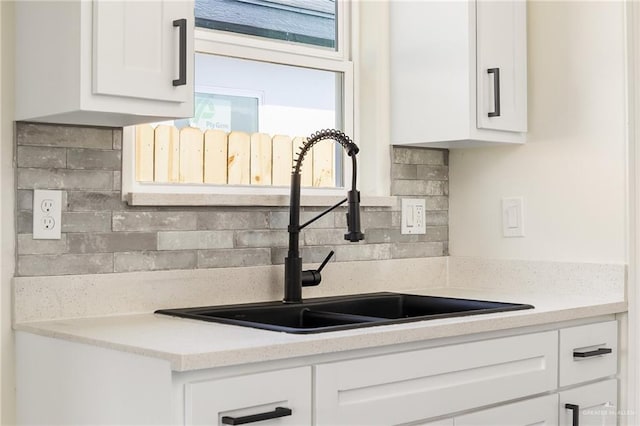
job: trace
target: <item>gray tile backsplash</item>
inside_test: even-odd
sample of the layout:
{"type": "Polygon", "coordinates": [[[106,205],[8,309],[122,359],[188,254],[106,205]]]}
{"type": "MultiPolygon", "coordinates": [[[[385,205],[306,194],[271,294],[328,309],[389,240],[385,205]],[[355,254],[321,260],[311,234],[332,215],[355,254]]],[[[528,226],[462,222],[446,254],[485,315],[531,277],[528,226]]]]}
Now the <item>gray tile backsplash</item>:
{"type": "MultiPolygon", "coordinates": [[[[120,197],[122,130],[116,129],[17,123],[17,276],[85,274],[174,269],[209,268],[282,264],[286,253],[288,208],[246,207],[173,207],[169,208],[128,206],[120,197]],[[32,203],[33,189],[58,189],[63,191],[62,240],[32,240],[32,203]]],[[[442,256],[448,254],[448,150],[392,147],[392,195],[426,198],[426,235],[400,235],[400,214],[397,208],[363,208],[362,225],[367,239],[359,244],[349,244],[342,240],[346,222],[343,207],[327,215],[301,233],[301,251],[306,262],[320,262],[331,248],[336,251],[335,261],[368,260],[442,256]]],[[[302,214],[303,221],[322,208],[307,208],[302,214]]]]}

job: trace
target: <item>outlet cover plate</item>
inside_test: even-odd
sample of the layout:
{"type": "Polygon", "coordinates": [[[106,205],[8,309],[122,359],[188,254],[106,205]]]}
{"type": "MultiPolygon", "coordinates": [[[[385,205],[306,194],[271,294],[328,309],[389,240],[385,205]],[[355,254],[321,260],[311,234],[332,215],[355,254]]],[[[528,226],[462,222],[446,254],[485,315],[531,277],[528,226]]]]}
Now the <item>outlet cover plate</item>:
{"type": "Polygon", "coordinates": [[[62,191],[56,190],[34,190],[33,203],[33,239],[61,239],[61,229],[62,223],[61,219],[62,199],[62,191]]]}
{"type": "Polygon", "coordinates": [[[510,197],[502,199],[502,213],[503,237],[525,237],[524,222],[524,197],[510,197]]]}
{"type": "Polygon", "coordinates": [[[403,198],[401,201],[401,234],[426,234],[426,203],[425,199],[413,198],[403,198]]]}

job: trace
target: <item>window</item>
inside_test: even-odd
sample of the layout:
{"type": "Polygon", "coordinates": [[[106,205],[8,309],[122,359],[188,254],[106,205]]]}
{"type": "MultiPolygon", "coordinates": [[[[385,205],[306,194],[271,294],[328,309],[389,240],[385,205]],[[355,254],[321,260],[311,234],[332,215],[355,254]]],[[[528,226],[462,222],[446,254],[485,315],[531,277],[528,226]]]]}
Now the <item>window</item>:
{"type": "MultiPolygon", "coordinates": [[[[195,109],[193,118],[162,123],[161,134],[174,135],[175,130],[196,127],[204,133],[200,136],[205,142],[207,130],[222,132],[243,132],[249,135],[266,134],[273,138],[273,151],[264,155],[272,160],[270,168],[262,167],[261,172],[271,176],[267,179],[230,178],[232,173],[229,168],[227,182],[207,179],[207,153],[198,151],[195,155],[205,159],[202,164],[185,162],[184,168],[202,167],[202,180],[185,179],[183,174],[160,173],[162,181],[157,181],[152,165],[141,171],[140,161],[150,158],[154,161],[153,140],[147,150],[136,149],[137,158],[133,161],[137,179],[128,190],[141,193],[176,192],[199,193],[259,193],[286,194],[288,183],[275,176],[275,169],[282,170],[282,162],[276,164],[275,139],[282,136],[290,138],[292,149],[306,136],[321,128],[338,128],[353,136],[354,124],[354,83],[350,44],[350,4],[340,0],[196,0],[195,59],[195,109]]],[[[345,169],[349,167],[340,145],[323,147],[319,143],[317,159],[304,159],[316,168],[317,174],[304,181],[309,186],[324,187],[315,191],[328,194],[342,192],[329,189],[343,187],[345,169]]],[[[138,131],[139,137],[153,133],[148,130],[138,131]]],[[[248,144],[255,147],[253,136],[249,136],[248,144]]],[[[228,150],[228,159],[236,158],[228,150]]],[[[186,154],[181,146],[179,156],[186,154]]],[[[291,175],[289,162],[286,174],[291,175]]],[[[170,158],[166,167],[172,168],[170,158]]],[[[251,166],[255,161],[251,153],[251,166]]]]}
{"type": "Polygon", "coordinates": [[[259,113],[262,97],[260,93],[252,93],[240,92],[218,88],[211,88],[211,90],[196,91],[194,102],[194,116],[190,119],[175,120],[177,128],[188,127],[194,127],[202,129],[213,129],[228,132],[232,130],[256,134],[259,130],[259,113]]]}
{"type": "MultiPolygon", "coordinates": [[[[195,58],[196,76],[195,93],[223,94],[228,93],[247,94],[247,99],[252,98],[258,101],[258,108],[255,112],[258,122],[257,131],[273,134],[306,135],[322,127],[333,127],[341,123],[341,110],[339,106],[343,99],[338,95],[342,91],[341,74],[331,71],[304,68],[278,64],[197,53],[195,58]],[[209,70],[216,70],[212,74],[209,70]]],[[[229,130],[250,131],[235,127],[229,130]]],[[[196,115],[199,106],[196,102],[196,115]]]]}
{"type": "Polygon", "coordinates": [[[232,32],[325,47],[335,49],[336,45],[336,10],[338,5],[335,0],[247,0],[243,1],[229,0],[197,0],[195,6],[196,26],[199,27],[232,32]]]}

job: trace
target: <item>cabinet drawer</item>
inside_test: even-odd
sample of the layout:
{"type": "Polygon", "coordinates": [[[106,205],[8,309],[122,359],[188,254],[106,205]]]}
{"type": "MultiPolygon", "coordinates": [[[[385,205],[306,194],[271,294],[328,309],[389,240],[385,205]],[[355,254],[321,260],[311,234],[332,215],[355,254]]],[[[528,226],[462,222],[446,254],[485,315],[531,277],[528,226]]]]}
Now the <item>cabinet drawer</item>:
{"type": "Polygon", "coordinates": [[[559,426],[587,425],[614,426],[617,424],[617,390],[618,386],[616,378],[583,386],[560,392],[559,397],[559,426]],[[574,420],[575,415],[578,415],[577,424],[574,420]]]}
{"type": "Polygon", "coordinates": [[[554,426],[558,424],[558,394],[550,395],[505,405],[461,416],[455,418],[455,426],[481,426],[498,425],[521,426],[533,425],[542,426],[554,426]]]}
{"type": "Polygon", "coordinates": [[[316,392],[315,396],[317,420],[318,425],[352,424],[385,425],[417,421],[547,391],[555,388],[557,383],[557,331],[496,339],[326,364],[316,366],[316,392]]]}
{"type": "Polygon", "coordinates": [[[454,419],[452,418],[448,418],[450,419],[442,419],[437,421],[429,422],[425,423],[413,424],[413,426],[455,426],[454,419]]]}
{"type": "Polygon", "coordinates": [[[560,386],[566,386],[616,374],[617,370],[617,324],[616,320],[576,327],[560,329],[560,352],[559,356],[560,372],[560,386]]]}
{"type": "Polygon", "coordinates": [[[190,425],[222,425],[223,416],[236,418],[264,414],[268,417],[272,414],[287,414],[287,410],[292,410],[290,415],[259,421],[259,425],[296,425],[311,424],[311,367],[305,367],[194,383],[185,384],[185,424],[190,425]]]}

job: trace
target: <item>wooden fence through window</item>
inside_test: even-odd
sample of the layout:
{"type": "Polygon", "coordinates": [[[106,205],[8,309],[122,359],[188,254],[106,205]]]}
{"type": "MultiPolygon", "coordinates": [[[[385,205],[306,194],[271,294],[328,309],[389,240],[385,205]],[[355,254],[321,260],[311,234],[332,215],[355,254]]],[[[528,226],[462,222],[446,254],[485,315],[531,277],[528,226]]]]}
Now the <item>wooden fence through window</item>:
{"type": "MultiPolygon", "coordinates": [[[[203,131],[192,127],[178,128],[167,125],[159,125],[154,128],[150,125],[138,125],[135,132],[136,178],[138,182],[146,182],[236,185],[262,185],[289,186],[293,159],[306,138],[281,135],[272,136],[263,133],[227,132],[216,130],[203,131]]],[[[335,150],[334,143],[322,143],[314,146],[303,162],[302,179],[302,186],[325,187],[335,187],[335,150]]]]}

